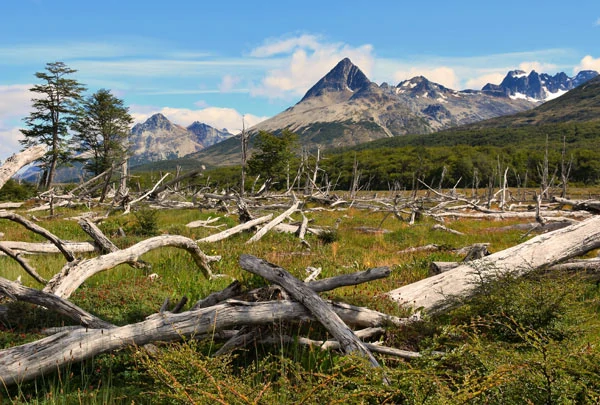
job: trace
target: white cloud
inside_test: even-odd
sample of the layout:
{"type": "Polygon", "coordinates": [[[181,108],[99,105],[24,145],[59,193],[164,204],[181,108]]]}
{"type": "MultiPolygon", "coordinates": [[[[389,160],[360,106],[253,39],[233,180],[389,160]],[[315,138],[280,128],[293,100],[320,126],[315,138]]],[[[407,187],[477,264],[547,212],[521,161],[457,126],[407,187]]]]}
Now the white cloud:
{"type": "Polygon", "coordinates": [[[268,39],[265,44],[256,48],[251,51],[250,56],[262,58],[273,56],[279,54],[286,54],[298,49],[308,49],[315,50],[320,47],[319,38],[314,35],[302,35],[298,37],[283,39],[268,39]]]}
{"type": "Polygon", "coordinates": [[[600,26],[600,18],[598,18],[595,23],[596,26],[600,26]]]}
{"type": "Polygon", "coordinates": [[[528,61],[519,63],[519,70],[522,70],[528,73],[532,71],[536,71],[538,73],[546,73],[555,71],[557,69],[557,65],[552,63],[534,61],[526,62],[528,61]]]}
{"type": "Polygon", "coordinates": [[[594,58],[590,55],[586,55],[585,57],[581,59],[580,64],[575,67],[574,72],[576,73],[583,70],[595,70],[600,72],[600,58],[594,58]]]}
{"type": "Polygon", "coordinates": [[[506,71],[502,72],[484,74],[473,78],[466,81],[466,88],[479,90],[483,88],[486,84],[490,83],[495,84],[500,84],[506,75],[506,71]]]}
{"type": "Polygon", "coordinates": [[[184,126],[189,126],[195,121],[200,121],[218,129],[227,128],[230,132],[235,133],[241,131],[242,125],[242,119],[244,119],[247,128],[255,125],[270,117],[262,117],[249,114],[243,115],[236,110],[231,108],[208,107],[196,110],[181,108],[164,107],[160,108],[149,106],[145,106],[131,105],[130,112],[136,123],[143,122],[152,115],[156,113],[161,113],[167,117],[173,123],[184,126]]]}
{"type": "Polygon", "coordinates": [[[349,57],[368,77],[372,69],[374,61],[373,48],[370,44],[356,47],[342,43],[326,43],[315,36],[304,35],[299,37],[279,40],[270,40],[267,44],[257,48],[251,52],[251,56],[260,57],[287,54],[282,60],[278,61],[279,66],[268,71],[262,80],[250,91],[253,96],[266,96],[270,98],[289,98],[301,96],[322,77],[326,74],[343,58],[349,57]]]}
{"type": "Polygon", "coordinates": [[[2,128],[0,125],[0,159],[2,162],[7,158],[13,154],[19,152],[22,148],[19,142],[23,137],[18,127],[8,128],[2,128]]]}
{"type": "Polygon", "coordinates": [[[416,76],[424,76],[429,80],[443,85],[444,86],[453,89],[458,89],[460,84],[459,80],[454,69],[446,66],[441,66],[439,67],[415,67],[411,68],[407,71],[405,70],[399,70],[394,73],[395,84],[403,80],[406,80],[416,76]]]}
{"type": "Polygon", "coordinates": [[[219,90],[224,93],[226,93],[231,92],[234,88],[240,81],[240,77],[229,75],[224,75],[219,86],[219,90]]]}

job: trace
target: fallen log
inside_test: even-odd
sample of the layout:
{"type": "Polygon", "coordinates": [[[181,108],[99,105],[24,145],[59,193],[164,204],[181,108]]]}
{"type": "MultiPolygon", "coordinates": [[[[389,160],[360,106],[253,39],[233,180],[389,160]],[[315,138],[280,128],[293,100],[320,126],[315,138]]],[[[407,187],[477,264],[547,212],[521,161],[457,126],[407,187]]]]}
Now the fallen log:
{"type": "MultiPolygon", "coordinates": [[[[221,304],[207,308],[175,314],[169,313],[158,314],[142,322],[109,329],[78,329],[62,332],[34,342],[0,351],[0,381],[5,386],[11,386],[37,377],[55,372],[58,368],[90,358],[98,354],[112,351],[129,346],[141,346],[154,341],[171,341],[191,336],[197,336],[238,327],[242,325],[263,325],[286,321],[310,320],[313,318],[309,311],[300,303],[288,301],[281,301],[254,303],[247,303],[239,301],[228,301],[221,304]]],[[[346,311],[336,307],[334,311],[342,320],[346,319],[346,311]]]]}
{"type": "Polygon", "coordinates": [[[31,231],[40,235],[44,237],[54,244],[65,257],[68,262],[72,262],[76,259],[73,254],[67,247],[63,241],[55,235],[43,228],[28,220],[20,215],[11,212],[5,211],[0,211],[0,219],[7,219],[20,224],[31,231]]]}
{"type": "Polygon", "coordinates": [[[20,257],[19,253],[14,252],[13,250],[7,247],[0,241],[0,252],[1,252],[10,257],[14,260],[33,278],[42,285],[46,285],[47,281],[37,273],[37,271],[32,267],[29,264],[25,259],[20,257]]]}
{"type": "Polygon", "coordinates": [[[282,268],[250,255],[244,254],[240,256],[240,266],[245,270],[255,274],[259,275],[267,280],[279,285],[287,291],[293,299],[303,304],[314,316],[340,343],[342,350],[347,354],[355,352],[359,353],[366,357],[374,367],[379,367],[379,364],[368,349],[364,345],[353,333],[348,327],[322,299],[312,290],[302,282],[294,277],[282,268]]]}
{"type": "MultiPolygon", "coordinates": [[[[20,254],[50,254],[61,253],[57,246],[51,243],[10,241],[2,241],[4,246],[20,254]]],[[[68,251],[75,253],[86,253],[98,251],[98,248],[91,243],[87,242],[63,242],[68,251]]]]}
{"type": "Polygon", "coordinates": [[[541,267],[550,266],[574,257],[582,255],[592,250],[600,248],[600,215],[559,230],[537,236],[528,241],[521,244],[474,261],[464,263],[458,267],[446,272],[399,288],[386,293],[391,299],[400,303],[418,310],[433,312],[447,308],[452,303],[447,299],[451,296],[465,298],[472,294],[483,279],[504,274],[522,275],[541,267]]]}
{"type": "Polygon", "coordinates": [[[246,244],[257,242],[259,240],[271,229],[282,222],[284,219],[296,211],[301,203],[301,201],[296,201],[290,208],[278,216],[259,230],[255,235],[246,242],[246,244]]]}
{"type": "Polygon", "coordinates": [[[138,243],[128,248],[109,253],[95,258],[79,261],[75,263],[67,263],[63,269],[50,280],[44,290],[64,298],[68,298],[83,282],[93,275],[98,273],[115,267],[120,264],[137,262],[140,256],[149,251],[157,248],[169,246],[183,249],[189,252],[197,265],[207,279],[211,279],[213,275],[209,265],[209,258],[204,254],[193,240],[179,235],[164,235],[154,237],[138,243]]]}
{"type": "Polygon", "coordinates": [[[31,288],[26,287],[19,284],[0,277],[0,294],[3,294],[14,300],[27,302],[47,308],[70,318],[79,324],[86,327],[99,329],[102,328],[111,328],[115,326],[98,318],[70,302],[55,295],[31,288]]]}
{"type": "Polygon", "coordinates": [[[196,242],[201,243],[211,243],[225,239],[233,235],[241,232],[245,230],[250,229],[262,223],[267,222],[272,219],[272,214],[271,214],[243,223],[232,228],[228,229],[216,234],[197,240],[196,242]]]}
{"type": "Polygon", "coordinates": [[[595,213],[600,213],[600,201],[596,200],[572,200],[564,198],[557,197],[553,197],[553,201],[554,201],[562,205],[571,205],[573,210],[583,210],[595,213]]]}

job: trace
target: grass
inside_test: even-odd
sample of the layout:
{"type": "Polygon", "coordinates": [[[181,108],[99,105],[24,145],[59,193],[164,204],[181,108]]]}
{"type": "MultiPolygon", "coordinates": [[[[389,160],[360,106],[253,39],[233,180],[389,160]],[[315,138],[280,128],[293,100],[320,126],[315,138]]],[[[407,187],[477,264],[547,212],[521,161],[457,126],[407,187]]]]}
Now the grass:
{"type": "MultiPolygon", "coordinates": [[[[507,278],[491,282],[477,297],[454,310],[409,326],[387,328],[382,340],[386,345],[424,352],[424,358],[409,362],[378,355],[391,385],[382,385],[382,377],[355,357],[346,357],[293,343],[254,346],[221,358],[210,357],[219,343],[189,340],[161,345],[152,354],[139,347],[97,357],[28,383],[6,389],[0,387],[0,404],[7,403],[230,403],[428,403],[521,403],[525,397],[533,403],[593,403],[600,400],[600,321],[600,289],[596,275],[539,272],[518,280],[507,278]],[[443,351],[449,354],[441,358],[428,353],[443,351]]],[[[293,235],[269,233],[257,244],[246,245],[247,234],[236,235],[225,241],[199,246],[206,254],[223,256],[221,261],[212,265],[213,271],[241,280],[246,287],[264,285],[264,281],[239,269],[238,258],[242,252],[258,256],[287,269],[298,278],[304,278],[306,266],[321,267],[323,278],[381,266],[391,266],[391,277],[362,285],[337,289],[322,296],[400,316],[407,312],[381,294],[427,276],[430,261],[456,261],[462,259],[450,250],[477,242],[490,242],[489,251],[496,252],[521,242],[522,232],[498,230],[516,220],[492,222],[477,220],[446,221],[445,226],[466,233],[461,236],[431,229],[434,222],[426,218],[411,226],[383,213],[351,209],[344,211],[307,213],[312,225],[336,228],[326,239],[307,234],[311,249],[304,248],[293,235]],[[448,248],[437,252],[398,253],[406,248],[433,243],[448,248]],[[380,228],[389,232],[370,233],[357,231],[362,227],[380,228]]],[[[162,248],[145,254],[141,259],[153,266],[149,272],[123,265],[90,278],[71,296],[74,303],[110,322],[121,325],[140,321],[157,310],[166,297],[175,302],[185,295],[192,303],[230,283],[230,277],[206,281],[185,250],[162,248]],[[160,276],[155,281],[146,277],[150,271],[160,276]]],[[[10,317],[0,320],[0,348],[7,348],[40,338],[40,329],[69,322],[46,310],[25,304],[10,304],[10,317]]],[[[157,211],[155,220],[157,233],[180,234],[197,240],[219,230],[185,227],[186,222],[218,216],[229,227],[237,222],[235,215],[186,209],[157,211]]],[[[136,232],[140,219],[133,213],[126,216],[113,214],[99,226],[121,249],[147,237],[136,232]],[[125,230],[126,236],[118,236],[118,228],[125,230]]],[[[67,241],[89,239],[70,217],[77,213],[71,209],[60,209],[54,218],[41,218],[40,224],[67,241]]],[[[32,266],[47,279],[60,270],[65,258],[54,255],[27,256],[32,266]]],[[[317,324],[272,325],[276,333],[320,338],[321,329],[317,324]]],[[[38,236],[13,223],[0,220],[0,232],[5,232],[5,240],[41,241],[38,236]]],[[[14,279],[21,274],[24,284],[40,288],[12,261],[0,256],[3,277],[14,279]]]]}

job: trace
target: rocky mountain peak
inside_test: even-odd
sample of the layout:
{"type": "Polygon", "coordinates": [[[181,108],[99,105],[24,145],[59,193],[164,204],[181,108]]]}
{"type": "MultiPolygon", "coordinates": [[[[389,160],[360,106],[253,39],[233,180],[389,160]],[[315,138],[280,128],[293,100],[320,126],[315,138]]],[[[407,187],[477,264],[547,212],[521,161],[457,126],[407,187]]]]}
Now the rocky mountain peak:
{"type": "Polygon", "coordinates": [[[322,95],[327,92],[354,92],[372,83],[361,70],[357,66],[353,64],[349,58],[344,58],[328,73],[311,88],[310,88],[301,101],[322,95]]]}
{"type": "Polygon", "coordinates": [[[553,76],[545,73],[538,74],[534,69],[528,75],[525,71],[519,70],[508,71],[508,73],[500,85],[488,84],[483,87],[482,91],[487,94],[497,96],[507,96],[514,99],[524,99],[536,102],[544,102],[560,96],[570,90],[589,80],[598,75],[596,71],[582,71],[576,77],[572,78],[563,72],[559,72],[553,76]]]}
{"type": "Polygon", "coordinates": [[[150,117],[143,123],[138,123],[132,128],[132,132],[140,132],[152,130],[163,130],[170,131],[173,129],[173,125],[164,115],[160,113],[156,113],[150,117]]]}

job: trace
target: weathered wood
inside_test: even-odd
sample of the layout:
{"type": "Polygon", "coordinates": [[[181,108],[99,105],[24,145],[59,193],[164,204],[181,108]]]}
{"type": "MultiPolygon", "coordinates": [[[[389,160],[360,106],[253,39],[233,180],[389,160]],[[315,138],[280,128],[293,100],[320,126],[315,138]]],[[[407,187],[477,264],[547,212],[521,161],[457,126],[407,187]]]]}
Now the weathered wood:
{"type": "Polygon", "coordinates": [[[306,283],[307,287],[316,292],[321,292],[328,291],[345,286],[355,285],[387,277],[391,274],[391,269],[388,267],[380,267],[374,268],[368,270],[345,275],[336,276],[320,280],[313,281],[306,283]]]}
{"type": "Polygon", "coordinates": [[[298,200],[287,210],[278,216],[270,222],[264,226],[251,238],[245,243],[248,244],[256,242],[262,238],[266,233],[274,227],[279,224],[287,217],[297,210],[302,201],[298,200]]]}
{"type": "Polygon", "coordinates": [[[244,223],[223,231],[219,233],[197,240],[198,243],[211,243],[225,239],[233,235],[254,227],[257,225],[267,222],[272,219],[272,214],[267,215],[244,223]]]}
{"type": "Polygon", "coordinates": [[[299,280],[282,268],[250,255],[244,254],[240,256],[240,266],[245,270],[258,275],[284,288],[290,295],[295,300],[302,303],[333,336],[340,342],[342,349],[345,353],[350,353],[357,352],[367,357],[373,366],[379,367],[379,364],[370,352],[346,325],[316,293],[299,280]]]}
{"type": "Polygon", "coordinates": [[[223,290],[210,294],[203,299],[198,301],[191,309],[194,310],[202,308],[206,308],[217,304],[228,299],[235,297],[240,295],[242,291],[242,287],[241,283],[237,280],[236,280],[223,290]]]}
{"type": "Polygon", "coordinates": [[[389,292],[387,296],[400,303],[414,308],[433,312],[445,308],[449,303],[448,296],[466,297],[472,294],[483,279],[506,273],[521,275],[540,267],[553,265],[571,258],[582,255],[592,250],[600,247],[600,217],[595,217],[562,229],[540,235],[524,243],[477,260],[467,262],[456,268],[444,273],[404,286],[389,292]]]}
{"type": "Polygon", "coordinates": [[[0,190],[8,180],[23,167],[32,162],[42,157],[46,153],[47,149],[45,145],[37,145],[28,148],[21,152],[10,156],[0,167],[0,190]]]}
{"type": "Polygon", "coordinates": [[[160,193],[164,191],[171,186],[180,182],[183,180],[197,177],[204,171],[204,167],[200,167],[200,168],[193,170],[182,175],[176,177],[168,182],[164,183],[161,187],[155,187],[149,195],[150,199],[156,199],[160,193]]]}
{"type": "Polygon", "coordinates": [[[563,205],[571,205],[573,210],[582,210],[589,211],[595,213],[600,213],[600,201],[596,200],[572,200],[564,198],[557,197],[553,197],[553,201],[563,205]]]}
{"type": "MultiPolygon", "coordinates": [[[[90,235],[95,242],[100,248],[102,254],[104,254],[119,251],[120,249],[107,237],[103,233],[89,218],[83,218],[78,221],[78,223],[87,234],[90,235]]],[[[129,262],[128,264],[135,268],[140,269],[148,267],[143,261],[139,259],[133,262],[129,262]]]]}
{"type": "Polygon", "coordinates": [[[11,249],[5,246],[3,242],[0,242],[0,252],[1,252],[10,257],[18,263],[28,274],[42,285],[46,285],[47,281],[37,273],[37,271],[32,267],[31,267],[27,261],[19,256],[19,253],[15,252],[11,249]]]}
{"type": "MultiPolygon", "coordinates": [[[[60,253],[60,251],[56,245],[49,243],[20,242],[18,241],[2,241],[4,246],[20,254],[47,254],[60,253]]],[[[75,253],[84,253],[93,252],[98,250],[94,244],[87,242],[63,242],[68,251],[75,253]]]]}
{"type": "MultiPolygon", "coordinates": [[[[0,380],[6,387],[55,372],[58,368],[87,359],[101,353],[109,352],[133,345],[139,346],[156,341],[171,341],[190,336],[199,336],[207,333],[211,334],[245,325],[262,325],[285,321],[311,320],[313,318],[304,305],[296,302],[284,301],[249,303],[238,301],[229,301],[212,307],[175,314],[170,313],[158,314],[142,322],[109,329],[79,329],[62,332],[40,340],[0,351],[0,380]]],[[[336,315],[345,320],[347,311],[342,308],[334,308],[336,315]]]]}
{"type": "Polygon", "coordinates": [[[0,211],[0,219],[5,219],[13,221],[18,223],[22,225],[33,232],[38,234],[44,237],[54,244],[64,256],[68,262],[72,262],[76,259],[71,251],[70,251],[62,240],[44,228],[30,221],[18,214],[6,211],[0,211]]]}
{"type": "Polygon", "coordinates": [[[217,226],[208,226],[211,224],[220,220],[221,218],[219,217],[215,217],[217,218],[209,218],[206,220],[198,220],[190,222],[185,226],[189,228],[206,227],[213,228],[217,228],[221,226],[225,226],[225,224],[224,224],[217,226]]]}
{"type": "Polygon", "coordinates": [[[15,300],[27,302],[47,308],[70,318],[81,325],[91,328],[111,328],[114,326],[100,319],[75,305],[69,301],[48,293],[35,289],[26,287],[19,284],[0,277],[0,294],[3,294],[15,300]]]}
{"type": "Polygon", "coordinates": [[[60,297],[67,298],[86,280],[93,275],[115,267],[120,264],[133,262],[137,261],[140,256],[147,252],[157,248],[169,246],[183,249],[189,252],[197,265],[201,270],[206,278],[211,279],[213,275],[209,265],[207,257],[193,240],[179,235],[162,235],[145,240],[125,249],[120,250],[94,258],[80,261],[76,263],[68,264],[56,275],[50,280],[44,291],[51,292],[60,297]]]}

